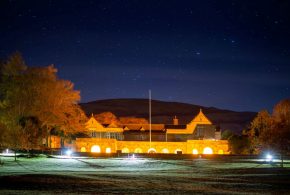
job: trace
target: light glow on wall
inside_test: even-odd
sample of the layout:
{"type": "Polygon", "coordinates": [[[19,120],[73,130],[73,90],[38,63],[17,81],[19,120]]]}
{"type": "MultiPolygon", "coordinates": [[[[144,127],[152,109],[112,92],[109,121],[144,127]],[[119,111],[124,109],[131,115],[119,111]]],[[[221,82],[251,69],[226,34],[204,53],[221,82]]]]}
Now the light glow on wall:
{"type": "Polygon", "coordinates": [[[140,148],[136,148],[135,151],[135,153],[142,153],[142,149],[140,148]]]}
{"type": "Polygon", "coordinates": [[[178,150],[179,151],[183,152],[182,151],[181,149],[176,149],[174,153],[177,154],[178,150]]]}
{"type": "Polygon", "coordinates": [[[165,149],[162,149],[162,153],[169,153],[169,150],[167,148],[163,148],[165,149]]]}
{"type": "Polygon", "coordinates": [[[96,153],[100,153],[101,150],[100,147],[101,146],[96,145],[92,146],[91,151],[91,152],[96,153]]]}
{"type": "Polygon", "coordinates": [[[86,152],[86,148],[85,147],[81,147],[81,152],[86,152]]]}
{"type": "Polygon", "coordinates": [[[193,149],[193,153],[192,151],[193,154],[198,154],[198,150],[197,149],[193,149]]]}
{"type": "Polygon", "coordinates": [[[106,153],[111,153],[111,148],[106,148],[106,153]]]}
{"type": "Polygon", "coordinates": [[[129,149],[127,148],[123,148],[122,151],[122,153],[129,153],[129,149]]]}
{"type": "Polygon", "coordinates": [[[218,150],[218,154],[224,154],[224,151],[222,150],[218,150]]]}
{"type": "Polygon", "coordinates": [[[152,148],[151,147],[148,151],[148,153],[156,153],[156,149],[152,148]]]}
{"type": "Polygon", "coordinates": [[[204,148],[203,153],[204,154],[213,154],[213,150],[209,147],[205,147],[207,148],[204,148]]]}

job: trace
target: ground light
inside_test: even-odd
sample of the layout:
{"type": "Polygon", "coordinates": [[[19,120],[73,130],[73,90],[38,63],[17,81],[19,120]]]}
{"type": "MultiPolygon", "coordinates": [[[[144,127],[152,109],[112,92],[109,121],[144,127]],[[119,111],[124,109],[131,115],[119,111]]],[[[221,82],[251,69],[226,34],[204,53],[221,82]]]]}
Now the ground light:
{"type": "Polygon", "coordinates": [[[66,152],[67,157],[68,156],[71,156],[72,154],[72,152],[69,148],[66,152]]]}
{"type": "Polygon", "coordinates": [[[135,160],[136,159],[135,154],[132,154],[131,158],[130,156],[130,160],[135,160]]]}
{"type": "Polygon", "coordinates": [[[12,156],[16,154],[12,153],[12,151],[7,148],[8,149],[3,150],[2,155],[5,156],[12,156]]]}
{"type": "Polygon", "coordinates": [[[136,158],[135,154],[130,155],[129,153],[127,158],[128,162],[136,162],[137,158],[136,158]]]}
{"type": "Polygon", "coordinates": [[[265,155],[266,159],[267,162],[272,162],[273,160],[273,156],[270,154],[266,154],[266,157],[265,155]]]}

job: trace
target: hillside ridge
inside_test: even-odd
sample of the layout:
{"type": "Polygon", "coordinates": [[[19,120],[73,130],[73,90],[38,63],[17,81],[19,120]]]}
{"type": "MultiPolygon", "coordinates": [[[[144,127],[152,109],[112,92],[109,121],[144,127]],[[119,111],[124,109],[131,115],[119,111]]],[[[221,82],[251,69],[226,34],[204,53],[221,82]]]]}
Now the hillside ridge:
{"type": "MultiPolygon", "coordinates": [[[[251,112],[247,111],[241,112],[224,109],[220,109],[215,107],[209,107],[186,103],[174,102],[170,102],[158,100],[151,100],[152,108],[152,123],[157,123],[172,124],[172,119],[175,115],[179,120],[179,124],[187,124],[196,116],[200,109],[201,109],[208,118],[216,125],[220,126],[222,130],[229,129],[239,133],[244,129],[248,127],[250,123],[256,115],[256,112],[251,112]]],[[[121,98],[119,99],[105,99],[92,101],[85,103],[80,103],[80,105],[87,115],[88,117],[92,114],[98,114],[104,112],[111,112],[118,117],[137,117],[148,118],[149,112],[148,105],[149,99],[125,98],[121,98]]]]}

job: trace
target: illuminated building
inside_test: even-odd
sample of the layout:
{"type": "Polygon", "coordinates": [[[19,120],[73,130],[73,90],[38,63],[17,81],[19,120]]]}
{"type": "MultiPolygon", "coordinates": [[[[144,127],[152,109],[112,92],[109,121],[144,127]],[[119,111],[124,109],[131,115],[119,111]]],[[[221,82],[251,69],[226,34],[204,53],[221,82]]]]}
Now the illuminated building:
{"type": "Polygon", "coordinates": [[[93,114],[87,123],[86,126],[90,133],[89,137],[85,138],[76,138],[74,147],[77,152],[115,153],[117,152],[128,153],[177,153],[179,152],[185,154],[225,154],[229,153],[228,142],[227,140],[220,140],[221,136],[220,137],[221,132],[217,130],[210,120],[203,114],[201,109],[197,116],[189,123],[185,125],[179,125],[176,116],[173,120],[173,124],[169,125],[165,124],[105,124],[101,124],[95,119],[93,114]],[[150,131],[151,133],[151,142],[150,139],[150,131]]]}

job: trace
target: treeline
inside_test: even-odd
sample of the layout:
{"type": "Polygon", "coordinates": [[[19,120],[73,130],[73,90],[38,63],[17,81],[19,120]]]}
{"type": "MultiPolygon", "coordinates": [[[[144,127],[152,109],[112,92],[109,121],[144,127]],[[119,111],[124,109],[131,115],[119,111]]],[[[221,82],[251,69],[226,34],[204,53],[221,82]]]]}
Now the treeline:
{"type": "Polygon", "coordinates": [[[274,106],[272,114],[265,110],[260,111],[251,123],[249,127],[243,131],[243,135],[236,135],[229,131],[223,131],[223,139],[228,139],[230,144],[232,154],[258,154],[264,151],[271,151],[281,155],[290,154],[290,100],[289,98],[279,102],[274,106]]]}
{"type": "Polygon", "coordinates": [[[98,114],[94,115],[95,118],[99,123],[104,124],[113,124],[117,125],[128,124],[148,124],[148,121],[144,118],[137,118],[132,116],[130,117],[119,117],[119,118],[111,112],[105,112],[98,114]]]}
{"type": "Polygon", "coordinates": [[[87,120],[86,116],[78,104],[80,100],[80,92],[74,89],[73,83],[67,80],[62,80],[57,77],[57,69],[52,65],[45,67],[32,67],[26,65],[20,53],[16,53],[0,63],[0,148],[9,147],[9,148],[26,150],[42,148],[48,145],[47,141],[51,131],[57,132],[63,136],[69,136],[80,131],[85,131],[84,124],[87,120]]]}

